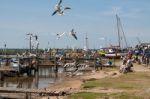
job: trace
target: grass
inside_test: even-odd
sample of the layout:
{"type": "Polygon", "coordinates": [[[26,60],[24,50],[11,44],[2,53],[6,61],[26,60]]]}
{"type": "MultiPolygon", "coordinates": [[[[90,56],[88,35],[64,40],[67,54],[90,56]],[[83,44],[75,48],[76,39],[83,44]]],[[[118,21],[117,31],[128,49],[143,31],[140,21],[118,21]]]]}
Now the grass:
{"type": "Polygon", "coordinates": [[[82,92],[70,95],[68,98],[69,99],[150,99],[150,74],[149,72],[132,72],[134,73],[129,73],[116,78],[105,78],[97,80],[98,79],[92,79],[88,80],[83,83],[82,88],[85,89],[90,90],[92,88],[101,88],[112,89],[116,89],[125,90],[124,92],[112,93],[100,93],[86,92],[82,92]],[[147,91],[148,89],[149,91],[147,91]]]}
{"type": "Polygon", "coordinates": [[[132,93],[133,94],[129,93],[131,94],[127,93],[118,93],[114,94],[102,93],[94,93],[84,92],[80,93],[74,94],[68,97],[68,99],[146,99],[143,97],[135,95],[132,93]]]}
{"type": "Polygon", "coordinates": [[[96,99],[100,97],[100,96],[104,96],[106,94],[100,93],[101,94],[97,93],[91,93],[83,92],[79,92],[81,93],[74,94],[70,96],[69,95],[69,99],[96,99]]]}
{"type": "Polygon", "coordinates": [[[92,80],[88,81],[89,80],[85,81],[85,82],[82,86],[84,87],[82,88],[87,88],[102,87],[107,88],[122,89],[130,89],[128,90],[135,89],[144,89],[150,86],[150,73],[128,73],[130,74],[123,75],[117,78],[105,78],[98,80],[94,80],[90,81],[92,80]]]}

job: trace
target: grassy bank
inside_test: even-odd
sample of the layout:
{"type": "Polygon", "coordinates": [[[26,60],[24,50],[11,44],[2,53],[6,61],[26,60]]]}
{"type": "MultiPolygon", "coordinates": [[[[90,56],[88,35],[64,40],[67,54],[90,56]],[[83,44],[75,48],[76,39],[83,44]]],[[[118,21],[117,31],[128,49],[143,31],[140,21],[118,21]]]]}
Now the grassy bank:
{"type": "Polygon", "coordinates": [[[123,92],[119,92],[113,93],[115,92],[109,92],[103,93],[99,92],[95,93],[91,92],[82,92],[74,94],[68,97],[71,99],[150,99],[150,73],[148,72],[133,72],[135,73],[130,73],[120,76],[116,78],[108,77],[101,79],[97,79],[99,80],[94,79],[86,80],[82,85],[83,90],[89,90],[89,91],[93,89],[102,89],[100,88],[107,89],[112,89],[123,90],[123,92]]]}
{"type": "Polygon", "coordinates": [[[68,97],[68,99],[149,99],[147,96],[147,98],[133,94],[134,93],[117,93],[113,94],[103,93],[95,93],[84,92],[80,93],[74,94],[73,95],[68,97]]]}

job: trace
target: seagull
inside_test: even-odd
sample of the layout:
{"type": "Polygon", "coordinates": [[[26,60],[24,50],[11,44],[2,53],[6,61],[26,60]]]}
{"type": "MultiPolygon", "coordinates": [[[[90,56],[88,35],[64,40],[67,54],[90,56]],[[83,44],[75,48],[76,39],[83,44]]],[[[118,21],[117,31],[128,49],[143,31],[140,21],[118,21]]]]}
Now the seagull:
{"type": "Polygon", "coordinates": [[[35,37],[36,42],[38,40],[38,36],[36,35],[32,36],[35,37]]]}
{"type": "Polygon", "coordinates": [[[62,34],[56,34],[57,38],[58,39],[62,37],[65,33],[64,31],[62,34]]]}
{"type": "Polygon", "coordinates": [[[52,13],[52,16],[56,14],[57,13],[59,13],[57,14],[61,16],[64,15],[64,11],[68,9],[72,9],[69,7],[62,7],[61,2],[62,4],[62,0],[60,0],[58,4],[56,4],[54,9],[56,10],[52,13]]]}
{"type": "Polygon", "coordinates": [[[73,28],[70,32],[70,36],[71,35],[77,40],[76,32],[75,32],[73,28]]]}

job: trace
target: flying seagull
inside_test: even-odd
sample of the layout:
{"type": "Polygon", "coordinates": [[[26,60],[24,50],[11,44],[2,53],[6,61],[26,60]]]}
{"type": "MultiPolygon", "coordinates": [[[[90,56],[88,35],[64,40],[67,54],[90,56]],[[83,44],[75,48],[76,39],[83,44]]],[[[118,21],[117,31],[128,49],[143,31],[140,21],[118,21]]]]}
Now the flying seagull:
{"type": "Polygon", "coordinates": [[[38,36],[36,35],[32,36],[35,37],[36,42],[38,40],[38,36]]]}
{"type": "Polygon", "coordinates": [[[73,28],[70,32],[70,36],[71,35],[77,40],[76,32],[75,32],[73,28]]]}
{"type": "Polygon", "coordinates": [[[64,15],[64,11],[68,9],[72,9],[69,7],[62,7],[61,2],[62,4],[62,0],[60,0],[58,4],[56,4],[54,9],[56,10],[52,13],[52,16],[56,14],[56,13],[61,16],[64,15]]]}
{"type": "Polygon", "coordinates": [[[58,39],[62,37],[65,33],[64,31],[62,34],[56,34],[57,38],[58,39]]]}

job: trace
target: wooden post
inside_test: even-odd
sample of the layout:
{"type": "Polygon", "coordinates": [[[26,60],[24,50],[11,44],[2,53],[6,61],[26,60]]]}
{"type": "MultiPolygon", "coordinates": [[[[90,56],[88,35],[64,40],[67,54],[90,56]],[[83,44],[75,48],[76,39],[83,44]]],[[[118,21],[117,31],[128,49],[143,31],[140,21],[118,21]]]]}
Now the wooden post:
{"type": "Polygon", "coordinates": [[[25,99],[33,99],[31,97],[31,93],[29,92],[30,93],[26,92],[25,95],[25,99]]]}
{"type": "Polygon", "coordinates": [[[38,88],[39,76],[39,63],[38,50],[38,45],[40,44],[37,44],[36,53],[36,62],[35,75],[35,87],[38,88]]]}
{"type": "Polygon", "coordinates": [[[94,66],[96,72],[96,51],[94,54],[94,66]]]}
{"type": "Polygon", "coordinates": [[[54,57],[54,61],[55,67],[54,65],[55,68],[54,70],[56,74],[58,71],[57,59],[56,54],[58,51],[58,49],[56,49],[56,51],[54,55],[55,55],[54,57]]]}
{"type": "Polygon", "coordinates": [[[113,61],[114,65],[113,63],[114,67],[116,65],[115,62],[115,57],[113,58],[114,62],[113,61]]]}
{"type": "Polygon", "coordinates": [[[25,99],[28,99],[28,95],[26,91],[25,95],[25,99]]]}
{"type": "Polygon", "coordinates": [[[49,57],[51,60],[52,56],[52,50],[51,47],[49,51],[50,57],[49,57]]]}
{"type": "Polygon", "coordinates": [[[0,61],[0,68],[1,66],[1,59],[0,61]]]}
{"type": "Polygon", "coordinates": [[[55,73],[59,72],[58,71],[57,59],[55,55],[55,73]]]}
{"type": "Polygon", "coordinates": [[[6,44],[4,44],[4,49],[5,53],[4,51],[5,55],[5,59],[7,54],[6,51],[6,44]]]}
{"type": "Polygon", "coordinates": [[[0,71],[0,80],[3,81],[4,81],[4,78],[3,71],[0,71]]]}

